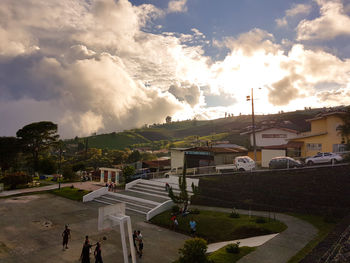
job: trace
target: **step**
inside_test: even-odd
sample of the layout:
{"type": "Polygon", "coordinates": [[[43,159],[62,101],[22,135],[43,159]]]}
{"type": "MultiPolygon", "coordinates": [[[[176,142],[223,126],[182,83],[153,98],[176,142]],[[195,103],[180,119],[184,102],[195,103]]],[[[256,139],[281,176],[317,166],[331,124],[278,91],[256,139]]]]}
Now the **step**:
{"type": "MultiPolygon", "coordinates": [[[[146,213],[152,209],[150,208],[148,208],[136,206],[133,204],[126,203],[125,209],[136,212],[143,214],[148,214],[146,213]]],[[[98,197],[100,198],[95,198],[94,201],[97,202],[105,204],[110,205],[118,203],[122,203],[116,200],[104,199],[106,198],[98,197]]]]}
{"type": "Polygon", "coordinates": [[[133,193],[128,191],[123,191],[116,193],[108,193],[108,195],[114,196],[117,198],[122,198],[131,199],[138,202],[145,203],[146,203],[157,206],[158,205],[164,201],[154,200],[153,200],[149,198],[144,198],[147,196],[141,196],[133,195],[133,193]]]}
{"type": "MultiPolygon", "coordinates": [[[[167,193],[165,189],[165,187],[152,186],[148,184],[140,183],[139,183],[135,185],[130,188],[139,187],[141,187],[145,189],[158,191],[162,192],[167,193]]],[[[174,189],[173,187],[173,191],[174,193],[178,193],[181,191],[178,189],[174,189]]]]}
{"type": "Polygon", "coordinates": [[[138,206],[146,207],[151,209],[155,207],[161,203],[153,204],[147,203],[139,201],[132,199],[127,196],[123,197],[119,197],[112,195],[103,195],[102,197],[106,199],[120,201],[118,202],[123,202],[127,203],[134,204],[137,206],[140,205],[138,206]]]}
{"type": "Polygon", "coordinates": [[[127,198],[131,198],[137,200],[141,199],[142,201],[139,202],[143,202],[143,201],[151,204],[155,204],[157,205],[164,202],[168,200],[168,199],[162,196],[163,197],[160,197],[149,195],[142,193],[135,192],[133,191],[126,190],[124,191],[118,192],[118,195],[127,196],[127,198]]]}
{"type": "Polygon", "coordinates": [[[139,191],[143,192],[147,194],[153,194],[160,195],[166,197],[168,197],[168,192],[164,191],[155,190],[146,188],[136,185],[137,186],[134,186],[128,189],[128,191],[133,190],[139,191]]]}
{"type": "Polygon", "coordinates": [[[168,196],[164,195],[163,195],[152,193],[147,192],[143,190],[140,190],[128,189],[129,192],[137,193],[142,194],[147,196],[151,196],[161,198],[168,200],[170,200],[170,198],[168,196]]]}

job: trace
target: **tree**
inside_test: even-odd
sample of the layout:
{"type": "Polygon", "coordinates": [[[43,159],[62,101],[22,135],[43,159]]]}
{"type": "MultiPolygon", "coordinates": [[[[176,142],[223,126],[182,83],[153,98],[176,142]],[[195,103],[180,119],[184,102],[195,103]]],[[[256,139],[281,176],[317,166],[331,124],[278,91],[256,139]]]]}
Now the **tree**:
{"type": "Polygon", "coordinates": [[[109,154],[112,160],[113,164],[120,164],[125,163],[128,158],[128,153],[125,151],[117,150],[113,150],[109,152],[109,154]]]}
{"type": "Polygon", "coordinates": [[[208,263],[210,262],[206,253],[207,249],[207,243],[204,239],[200,238],[195,238],[187,240],[186,240],[183,248],[179,250],[180,257],[179,260],[180,263],[208,263]]]}
{"type": "Polygon", "coordinates": [[[171,123],[172,119],[172,117],[171,116],[167,116],[166,119],[166,123],[171,123]]]}
{"type": "Polygon", "coordinates": [[[10,189],[16,189],[17,186],[26,184],[32,181],[32,177],[26,174],[21,172],[17,172],[17,173],[6,174],[3,178],[2,181],[5,185],[9,185],[10,187],[10,189]]]}
{"type": "Polygon", "coordinates": [[[39,161],[39,171],[43,173],[44,174],[52,174],[56,172],[57,170],[57,166],[55,161],[51,159],[47,158],[46,158],[39,161]]]}
{"type": "Polygon", "coordinates": [[[183,205],[183,211],[186,211],[187,209],[188,204],[190,200],[189,201],[189,196],[187,192],[186,170],[187,167],[186,158],[184,158],[184,163],[183,172],[181,177],[179,177],[179,185],[180,191],[179,195],[175,195],[172,188],[171,186],[168,194],[174,203],[183,205]]]}
{"type": "Polygon", "coordinates": [[[23,151],[30,153],[32,157],[33,161],[33,167],[34,171],[38,170],[39,159],[39,155],[47,150],[56,144],[59,137],[57,133],[57,125],[51,122],[45,121],[33,123],[25,126],[21,129],[17,131],[16,135],[20,139],[23,151]]]}
{"type": "Polygon", "coordinates": [[[349,146],[350,142],[350,107],[347,107],[346,110],[346,114],[341,115],[341,117],[344,123],[338,127],[340,133],[343,139],[344,143],[348,144],[349,146]]]}
{"type": "Polygon", "coordinates": [[[14,137],[0,137],[0,166],[2,171],[8,170],[11,167],[15,167],[17,162],[17,157],[20,151],[20,146],[19,139],[18,139],[14,137]]]}
{"type": "Polygon", "coordinates": [[[123,172],[123,176],[125,180],[126,184],[127,183],[131,181],[131,177],[135,174],[135,168],[132,166],[125,166],[122,171],[123,172]]]}
{"type": "Polygon", "coordinates": [[[139,151],[137,150],[133,150],[135,151],[132,151],[130,155],[128,157],[127,162],[130,163],[134,163],[141,160],[141,155],[139,151]]]}

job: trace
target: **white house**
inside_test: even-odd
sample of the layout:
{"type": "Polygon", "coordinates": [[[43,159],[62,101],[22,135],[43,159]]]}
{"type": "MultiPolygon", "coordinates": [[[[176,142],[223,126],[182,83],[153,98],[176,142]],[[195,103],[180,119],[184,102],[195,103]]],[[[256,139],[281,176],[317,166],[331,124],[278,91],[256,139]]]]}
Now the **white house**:
{"type": "MultiPolygon", "coordinates": [[[[284,128],[276,128],[278,127],[274,128],[259,129],[255,131],[256,142],[256,146],[259,147],[269,146],[280,145],[284,145],[288,143],[288,140],[296,137],[298,132],[295,130],[284,128]]],[[[253,144],[253,136],[252,131],[248,131],[248,132],[241,133],[241,135],[246,134],[250,134],[250,142],[252,146],[253,144]]]]}

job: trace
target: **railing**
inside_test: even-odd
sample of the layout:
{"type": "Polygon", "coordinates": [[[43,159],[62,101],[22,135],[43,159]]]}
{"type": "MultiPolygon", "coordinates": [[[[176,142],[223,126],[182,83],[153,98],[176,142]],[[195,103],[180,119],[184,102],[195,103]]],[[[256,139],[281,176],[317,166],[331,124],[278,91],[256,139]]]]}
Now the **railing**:
{"type": "Polygon", "coordinates": [[[159,205],[148,212],[146,216],[146,220],[148,221],[154,217],[155,216],[170,209],[174,204],[172,200],[169,200],[159,205]]]}
{"type": "Polygon", "coordinates": [[[101,187],[101,188],[90,193],[83,196],[83,202],[86,202],[94,200],[96,198],[108,193],[108,187],[101,187]]]}
{"type": "Polygon", "coordinates": [[[127,190],[138,183],[142,181],[144,179],[138,179],[133,181],[132,181],[126,184],[125,186],[125,190],[127,190]]]}

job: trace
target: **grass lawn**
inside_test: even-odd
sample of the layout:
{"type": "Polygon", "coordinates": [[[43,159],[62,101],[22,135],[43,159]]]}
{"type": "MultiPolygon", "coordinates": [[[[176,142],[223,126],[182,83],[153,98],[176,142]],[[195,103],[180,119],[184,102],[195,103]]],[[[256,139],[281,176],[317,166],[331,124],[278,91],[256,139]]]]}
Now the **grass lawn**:
{"type": "MultiPolygon", "coordinates": [[[[257,236],[281,232],[287,228],[285,224],[279,221],[270,220],[266,218],[266,223],[257,223],[255,222],[257,218],[252,216],[250,219],[248,215],[240,215],[240,218],[230,218],[228,213],[201,210],[199,214],[192,214],[182,217],[180,214],[177,218],[179,225],[176,230],[176,231],[189,234],[190,232],[189,222],[192,217],[197,223],[197,236],[206,239],[208,243],[220,242],[257,236]]],[[[168,228],[172,228],[173,224],[171,220],[171,210],[162,213],[151,219],[151,223],[168,228]]]]}
{"type": "Polygon", "coordinates": [[[291,215],[298,218],[308,222],[318,229],[318,233],[317,234],[307,245],[288,261],[288,263],[296,263],[298,262],[311,252],[314,247],[324,239],[333,228],[336,224],[337,222],[332,223],[328,223],[324,221],[324,218],[320,216],[310,215],[303,215],[291,213],[290,215],[291,215]]]}
{"type": "Polygon", "coordinates": [[[209,259],[213,261],[215,263],[232,263],[236,262],[241,258],[246,255],[255,250],[257,248],[251,247],[240,247],[240,252],[237,254],[229,253],[225,250],[227,246],[224,247],[214,252],[209,255],[209,259]]]}
{"type": "Polygon", "coordinates": [[[88,194],[90,191],[78,189],[79,188],[64,187],[62,188],[49,191],[50,193],[63,197],[73,200],[80,201],[82,201],[84,195],[88,194]]]}

